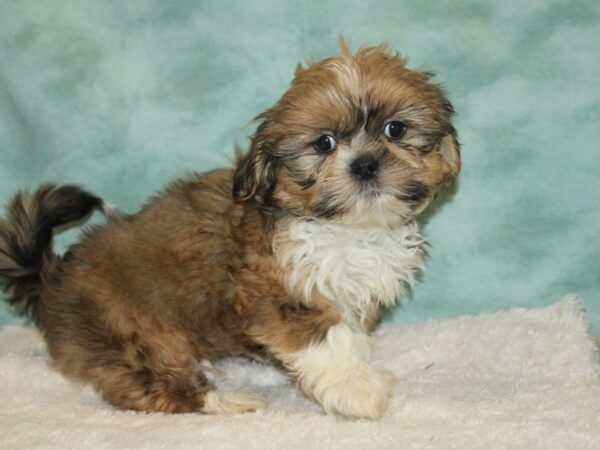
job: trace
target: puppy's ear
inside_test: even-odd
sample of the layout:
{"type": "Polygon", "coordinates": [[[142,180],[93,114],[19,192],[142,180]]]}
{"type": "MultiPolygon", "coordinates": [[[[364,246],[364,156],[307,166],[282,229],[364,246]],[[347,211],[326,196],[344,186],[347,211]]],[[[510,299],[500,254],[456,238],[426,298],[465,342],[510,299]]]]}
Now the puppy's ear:
{"type": "Polygon", "coordinates": [[[440,148],[440,152],[443,159],[449,170],[447,180],[449,184],[453,182],[460,172],[461,164],[460,146],[456,132],[453,128],[452,131],[447,134],[441,139],[440,148]]]}
{"type": "Polygon", "coordinates": [[[268,153],[268,140],[265,139],[266,130],[266,124],[262,123],[258,128],[252,139],[250,149],[246,155],[239,155],[233,180],[233,196],[236,201],[244,201],[254,198],[260,203],[264,203],[268,198],[275,185],[276,179],[276,158],[268,153]]]}

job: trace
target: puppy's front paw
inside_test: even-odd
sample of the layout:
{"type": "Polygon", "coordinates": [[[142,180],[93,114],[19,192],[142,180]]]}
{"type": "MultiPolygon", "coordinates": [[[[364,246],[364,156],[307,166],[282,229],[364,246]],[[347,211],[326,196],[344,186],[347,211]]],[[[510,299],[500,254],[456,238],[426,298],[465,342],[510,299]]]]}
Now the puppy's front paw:
{"type": "Polygon", "coordinates": [[[363,363],[344,373],[336,373],[335,368],[331,368],[331,372],[323,374],[323,378],[313,387],[311,394],[322,406],[326,412],[340,414],[345,416],[376,419],[382,416],[387,410],[393,387],[398,380],[392,372],[385,370],[377,370],[367,364],[363,363]]]}
{"type": "Polygon", "coordinates": [[[393,386],[396,382],[395,374],[387,370],[374,368],[368,363],[370,352],[370,342],[368,336],[352,329],[344,324],[337,324],[329,329],[324,340],[296,352],[282,355],[283,362],[297,378],[299,386],[308,395],[312,397],[329,413],[337,413],[345,416],[369,418],[374,419],[380,417],[387,409],[393,386]]]}

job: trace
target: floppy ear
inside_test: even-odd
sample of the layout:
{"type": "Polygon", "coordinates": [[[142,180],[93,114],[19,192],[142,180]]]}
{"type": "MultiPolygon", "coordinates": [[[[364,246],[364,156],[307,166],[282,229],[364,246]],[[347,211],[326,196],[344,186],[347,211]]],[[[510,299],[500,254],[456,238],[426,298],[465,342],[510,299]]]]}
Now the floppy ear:
{"type": "Polygon", "coordinates": [[[460,171],[461,165],[460,145],[458,141],[456,132],[453,128],[452,131],[444,136],[441,140],[440,151],[442,157],[449,169],[449,176],[447,181],[451,183],[458,175],[460,171]]]}
{"type": "Polygon", "coordinates": [[[264,135],[266,134],[266,124],[262,123],[259,127],[253,137],[248,153],[238,158],[236,169],[233,179],[233,196],[236,201],[244,201],[254,198],[260,203],[265,203],[274,187],[276,180],[276,158],[267,153],[267,142],[264,135]]]}

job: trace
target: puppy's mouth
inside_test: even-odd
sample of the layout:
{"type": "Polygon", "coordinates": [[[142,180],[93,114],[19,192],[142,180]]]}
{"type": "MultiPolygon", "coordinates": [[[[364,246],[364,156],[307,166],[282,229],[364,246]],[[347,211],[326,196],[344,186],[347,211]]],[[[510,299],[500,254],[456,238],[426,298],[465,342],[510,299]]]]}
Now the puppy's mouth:
{"type": "Polygon", "coordinates": [[[358,190],[357,195],[365,199],[377,199],[386,196],[393,197],[401,202],[413,207],[419,207],[424,204],[427,204],[430,199],[434,196],[430,189],[424,184],[419,181],[409,181],[399,188],[387,188],[374,181],[361,185],[358,190]]]}
{"type": "Polygon", "coordinates": [[[315,216],[321,219],[331,220],[354,226],[385,226],[393,228],[403,225],[413,220],[425,210],[433,194],[427,186],[418,180],[408,180],[400,185],[386,185],[383,180],[375,178],[370,180],[363,180],[359,183],[354,184],[353,192],[343,197],[331,191],[322,195],[322,199],[314,209],[315,216]]]}
{"type": "Polygon", "coordinates": [[[386,191],[376,182],[369,182],[371,183],[361,185],[358,191],[358,195],[364,198],[369,199],[376,199],[386,194],[386,191]]]}

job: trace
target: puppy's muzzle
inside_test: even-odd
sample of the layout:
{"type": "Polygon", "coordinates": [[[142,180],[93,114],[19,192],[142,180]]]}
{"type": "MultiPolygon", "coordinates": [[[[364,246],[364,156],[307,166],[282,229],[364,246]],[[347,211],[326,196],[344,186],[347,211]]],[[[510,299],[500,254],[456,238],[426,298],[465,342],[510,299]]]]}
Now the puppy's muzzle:
{"type": "Polygon", "coordinates": [[[363,155],[356,158],[350,165],[350,169],[354,177],[359,180],[370,180],[374,178],[377,174],[379,167],[379,161],[374,157],[370,155],[363,155]]]}

